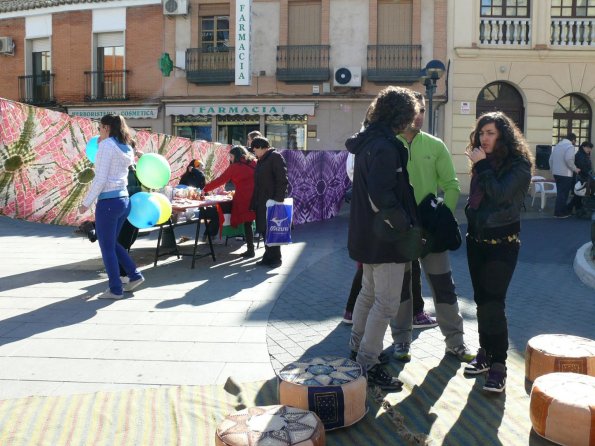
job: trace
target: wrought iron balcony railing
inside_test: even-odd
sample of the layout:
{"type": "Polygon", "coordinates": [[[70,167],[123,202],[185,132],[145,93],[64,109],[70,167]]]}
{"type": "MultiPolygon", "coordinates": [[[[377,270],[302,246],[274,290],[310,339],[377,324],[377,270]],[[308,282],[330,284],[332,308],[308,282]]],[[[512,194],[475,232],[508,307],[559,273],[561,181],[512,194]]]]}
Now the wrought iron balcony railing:
{"type": "Polygon", "coordinates": [[[54,90],[54,74],[46,73],[36,75],[18,76],[19,86],[19,101],[33,105],[50,105],[55,103],[54,90]]]}
{"type": "Polygon", "coordinates": [[[127,78],[130,72],[127,70],[113,70],[109,71],[93,71],[85,72],[85,101],[120,101],[129,99],[126,90],[126,84],[127,78]]]}
{"type": "Polygon", "coordinates": [[[565,19],[558,18],[552,19],[551,26],[551,33],[550,44],[558,46],[571,46],[576,47],[595,46],[595,19],[575,18],[571,18],[565,19]]]}
{"type": "Polygon", "coordinates": [[[330,79],[329,57],[330,45],[295,45],[293,46],[277,46],[277,67],[276,76],[278,80],[289,82],[307,82],[326,81],[330,79]]]}
{"type": "Polygon", "coordinates": [[[421,66],[421,45],[369,45],[367,48],[367,79],[374,82],[414,82],[418,80],[420,76],[421,66]]]}
{"type": "Polygon", "coordinates": [[[193,83],[202,84],[231,83],[235,80],[235,47],[213,47],[208,49],[196,48],[191,48],[186,50],[186,76],[188,81],[193,83]]]}
{"type": "Polygon", "coordinates": [[[531,20],[528,18],[517,18],[513,19],[505,18],[484,17],[480,19],[479,38],[480,44],[485,45],[504,45],[527,46],[531,44],[531,20]]]}

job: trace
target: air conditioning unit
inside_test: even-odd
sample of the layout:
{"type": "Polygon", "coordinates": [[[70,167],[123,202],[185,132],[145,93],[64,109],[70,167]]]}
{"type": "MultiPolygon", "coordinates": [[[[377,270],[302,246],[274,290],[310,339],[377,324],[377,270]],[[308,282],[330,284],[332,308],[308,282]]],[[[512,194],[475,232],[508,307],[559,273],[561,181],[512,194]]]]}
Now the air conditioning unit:
{"type": "Polygon", "coordinates": [[[334,87],[361,87],[362,81],[361,66],[350,66],[346,67],[342,67],[334,69],[334,87]]]}
{"type": "Polygon", "coordinates": [[[13,41],[12,38],[8,37],[0,37],[0,54],[13,54],[14,50],[14,46],[15,46],[13,41]]]}
{"type": "Polygon", "coordinates": [[[188,14],[188,0],[163,0],[163,15],[184,15],[188,14]]]}

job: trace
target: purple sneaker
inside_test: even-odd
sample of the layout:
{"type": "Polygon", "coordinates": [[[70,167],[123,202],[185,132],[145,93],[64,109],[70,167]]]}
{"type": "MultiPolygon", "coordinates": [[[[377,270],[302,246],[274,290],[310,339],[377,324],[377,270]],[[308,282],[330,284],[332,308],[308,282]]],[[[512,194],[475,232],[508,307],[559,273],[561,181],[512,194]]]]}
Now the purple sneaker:
{"type": "Polygon", "coordinates": [[[490,392],[500,393],[504,391],[506,384],[506,379],[507,375],[506,370],[506,366],[501,363],[493,363],[490,368],[484,385],[483,390],[490,392]]]}
{"type": "Polygon", "coordinates": [[[345,310],[342,321],[347,324],[353,324],[352,316],[352,312],[346,311],[345,310]]]}
{"type": "Polygon", "coordinates": [[[412,328],[430,328],[434,327],[438,325],[437,320],[424,311],[423,311],[413,316],[413,321],[412,328]]]}

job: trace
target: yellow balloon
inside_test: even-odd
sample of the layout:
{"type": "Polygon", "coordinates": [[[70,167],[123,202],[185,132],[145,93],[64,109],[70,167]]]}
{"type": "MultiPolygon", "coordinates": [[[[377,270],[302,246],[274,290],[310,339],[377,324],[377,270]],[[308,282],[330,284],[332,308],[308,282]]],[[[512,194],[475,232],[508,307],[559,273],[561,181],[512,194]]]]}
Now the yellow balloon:
{"type": "Polygon", "coordinates": [[[172,213],[172,204],[164,194],[154,192],[149,193],[156,199],[159,204],[160,214],[159,218],[156,224],[160,224],[164,223],[171,217],[172,213]]]}

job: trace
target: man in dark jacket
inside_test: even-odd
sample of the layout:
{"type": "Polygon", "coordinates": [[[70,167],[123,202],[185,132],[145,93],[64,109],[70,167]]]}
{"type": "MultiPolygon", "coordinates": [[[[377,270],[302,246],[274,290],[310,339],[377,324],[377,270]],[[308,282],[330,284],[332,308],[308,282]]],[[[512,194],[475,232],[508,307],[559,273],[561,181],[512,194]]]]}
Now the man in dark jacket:
{"type": "MultiPolygon", "coordinates": [[[[590,183],[593,172],[590,156],[594,145],[588,141],[583,141],[580,145],[574,159],[574,163],[577,169],[577,173],[576,180],[587,186],[585,186],[590,192],[590,183]]],[[[582,200],[582,196],[575,193],[568,207],[569,213],[574,209],[576,209],[578,215],[583,207],[582,200]]]]}
{"type": "Polygon", "coordinates": [[[403,385],[398,379],[388,374],[380,364],[379,356],[383,349],[383,339],[390,320],[398,311],[402,287],[411,286],[410,269],[411,253],[405,252],[402,242],[396,241],[397,237],[410,235],[412,226],[417,226],[416,205],[406,168],[407,160],[407,150],[395,136],[411,123],[418,111],[419,105],[412,91],[399,87],[387,87],[380,92],[368,109],[363,131],[350,138],[346,143],[347,149],[355,155],[353,193],[350,214],[348,245],[351,258],[363,264],[362,288],[355,304],[350,344],[351,350],[356,353],[356,360],[368,372],[368,382],[386,389],[400,389],[403,385]]]}
{"type": "MultiPolygon", "coordinates": [[[[284,159],[274,148],[270,147],[269,141],[263,137],[255,137],[251,143],[251,147],[258,160],[255,172],[255,181],[251,207],[256,213],[256,227],[258,232],[264,237],[266,237],[267,222],[266,221],[266,201],[271,200],[278,202],[283,202],[287,192],[288,181],[286,164],[284,159]]],[[[262,258],[257,264],[263,266],[274,268],[281,266],[282,262],[280,246],[267,246],[265,243],[265,252],[262,258]]]]}

